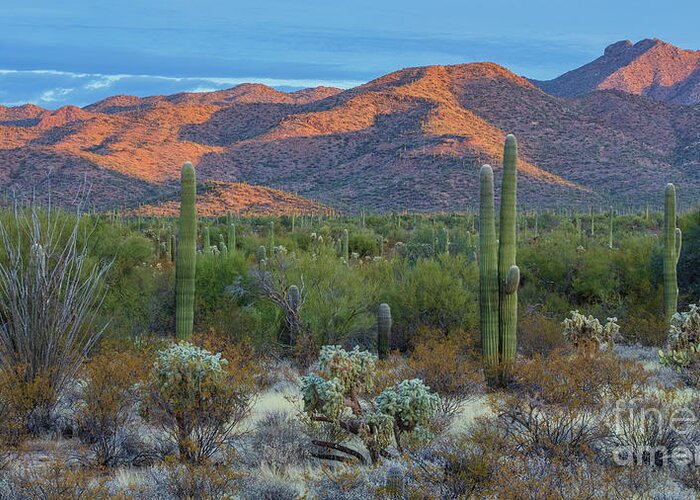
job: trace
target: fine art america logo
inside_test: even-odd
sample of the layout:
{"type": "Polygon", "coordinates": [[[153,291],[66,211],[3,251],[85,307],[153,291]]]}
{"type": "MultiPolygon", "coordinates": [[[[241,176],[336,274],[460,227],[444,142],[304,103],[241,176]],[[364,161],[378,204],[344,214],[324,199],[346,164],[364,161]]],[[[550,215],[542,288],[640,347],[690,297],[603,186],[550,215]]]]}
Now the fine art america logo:
{"type": "Polygon", "coordinates": [[[652,406],[648,405],[648,401],[635,399],[631,400],[618,400],[615,409],[615,435],[612,452],[613,462],[621,466],[654,465],[659,466],[700,466],[700,447],[696,443],[700,443],[700,409],[671,403],[667,405],[660,404],[652,406]]]}

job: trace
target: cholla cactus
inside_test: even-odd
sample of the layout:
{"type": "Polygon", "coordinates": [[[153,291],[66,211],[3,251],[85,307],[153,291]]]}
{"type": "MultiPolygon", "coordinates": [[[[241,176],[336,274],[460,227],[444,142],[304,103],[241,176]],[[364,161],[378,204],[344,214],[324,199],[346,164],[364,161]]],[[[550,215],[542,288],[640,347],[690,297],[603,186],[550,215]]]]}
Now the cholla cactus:
{"type": "Polygon", "coordinates": [[[389,388],[383,391],[376,399],[377,406],[380,411],[393,417],[402,431],[413,431],[418,426],[425,426],[436,413],[440,399],[436,393],[430,393],[430,389],[419,379],[401,381],[396,388],[389,388]]]}
{"type": "MultiPolygon", "coordinates": [[[[338,346],[324,346],[321,350],[318,373],[312,373],[302,378],[302,392],[305,411],[313,421],[326,423],[359,437],[369,452],[372,462],[376,464],[383,450],[394,440],[400,450],[400,433],[411,432],[429,421],[436,412],[439,402],[439,396],[430,392],[420,379],[405,380],[395,387],[387,389],[371,401],[362,400],[360,396],[371,391],[373,387],[377,357],[369,352],[359,350],[358,346],[349,352],[338,346]]],[[[340,444],[314,440],[315,445],[337,452],[346,453],[365,463],[365,457],[359,452],[340,444]]],[[[321,458],[329,458],[328,453],[315,455],[321,458]]],[[[342,456],[334,455],[335,459],[344,460],[342,456]]]]}
{"type": "Polygon", "coordinates": [[[586,317],[577,311],[571,311],[571,318],[566,318],[563,323],[564,329],[563,334],[565,338],[571,342],[577,347],[581,347],[594,345],[599,348],[603,344],[607,344],[608,349],[612,349],[614,343],[619,337],[620,326],[616,324],[617,318],[607,318],[606,324],[602,325],[599,320],[590,315],[586,317]]]}
{"type": "Polygon", "coordinates": [[[228,363],[219,353],[214,354],[184,341],[173,345],[159,352],[154,367],[154,378],[160,391],[173,406],[191,403],[193,394],[216,390],[216,386],[224,380],[225,374],[224,368],[228,363]]]}
{"type": "Polygon", "coordinates": [[[669,343],[671,348],[681,350],[688,348],[692,344],[700,342],[700,308],[695,304],[691,304],[687,312],[675,313],[671,320],[671,325],[669,335],[669,343]]]}
{"type": "Polygon", "coordinates": [[[325,375],[329,378],[336,378],[341,382],[342,386],[347,392],[352,391],[371,391],[373,387],[373,380],[377,357],[367,351],[361,351],[357,345],[352,351],[346,351],[340,346],[323,346],[319,356],[319,366],[321,373],[325,375]]]}
{"type": "Polygon", "coordinates": [[[674,314],[671,320],[671,325],[668,338],[668,352],[666,355],[663,350],[659,351],[660,364],[673,367],[679,371],[685,371],[693,365],[700,362],[700,308],[695,304],[691,304],[687,312],[682,312],[674,314]]]}

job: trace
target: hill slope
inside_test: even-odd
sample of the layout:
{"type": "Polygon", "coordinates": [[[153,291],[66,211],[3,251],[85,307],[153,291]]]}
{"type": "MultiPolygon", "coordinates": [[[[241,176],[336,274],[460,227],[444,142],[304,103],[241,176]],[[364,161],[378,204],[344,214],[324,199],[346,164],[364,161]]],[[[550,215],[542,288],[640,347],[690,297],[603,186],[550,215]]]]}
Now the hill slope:
{"type": "Polygon", "coordinates": [[[511,131],[517,135],[521,148],[519,200],[523,206],[546,206],[659,202],[665,182],[677,182],[681,200],[695,200],[700,194],[700,108],[669,104],[617,91],[599,91],[574,100],[552,96],[526,80],[492,63],[406,68],[347,91],[321,88],[286,94],[261,85],[242,85],[225,91],[142,98],[119,95],[80,109],[68,107],[50,111],[33,106],[0,109],[0,185],[47,197],[50,188],[56,201],[70,202],[85,179],[91,185],[93,202],[102,207],[128,205],[159,199],[176,189],[182,161],[194,161],[200,182],[217,181],[263,185],[303,195],[340,210],[459,210],[478,203],[478,169],[486,161],[500,169],[503,137],[511,131]]]}
{"type": "MultiPolygon", "coordinates": [[[[200,187],[197,197],[197,213],[201,216],[215,216],[224,214],[228,212],[248,216],[279,216],[285,214],[313,214],[321,211],[328,212],[326,208],[319,204],[292,194],[270,188],[236,183],[228,183],[216,181],[206,183],[200,187]]],[[[178,215],[180,207],[179,192],[175,191],[168,199],[139,207],[136,211],[144,215],[173,217],[178,215]]]]}
{"type": "Polygon", "coordinates": [[[549,81],[532,81],[537,85],[550,94],[563,97],[577,97],[595,90],[618,90],[633,94],[642,95],[658,100],[682,104],[700,104],[700,51],[684,50],[657,39],[646,39],[633,44],[628,40],[618,42],[607,47],[603,55],[592,62],[549,81]]]}

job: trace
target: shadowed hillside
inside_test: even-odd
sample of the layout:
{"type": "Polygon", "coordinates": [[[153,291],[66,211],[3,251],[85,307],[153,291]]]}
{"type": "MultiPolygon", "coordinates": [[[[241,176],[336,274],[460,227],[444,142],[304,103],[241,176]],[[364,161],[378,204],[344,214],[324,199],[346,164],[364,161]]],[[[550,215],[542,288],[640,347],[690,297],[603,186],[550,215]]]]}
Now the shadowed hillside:
{"type": "MultiPolygon", "coordinates": [[[[685,203],[700,196],[700,181],[695,174],[700,163],[700,108],[660,102],[616,90],[595,91],[575,100],[549,95],[532,83],[491,62],[464,65],[419,67],[400,70],[348,91],[321,87],[287,94],[262,85],[245,84],[225,91],[148,97],[115,96],[83,108],[66,107],[51,111],[30,105],[0,109],[0,159],[5,167],[0,175],[0,186],[46,196],[50,185],[53,198],[63,203],[72,200],[83,180],[91,185],[94,203],[99,207],[128,206],[164,199],[176,186],[182,161],[189,160],[197,164],[198,180],[256,184],[296,193],[341,210],[453,210],[477,203],[479,166],[488,162],[500,170],[503,137],[512,131],[518,138],[522,154],[519,183],[519,201],[525,206],[559,206],[658,201],[658,188],[671,180],[683,186],[680,196],[685,203]]],[[[642,51],[626,45],[608,51],[642,51]]],[[[657,50],[658,42],[643,53],[657,50]]],[[[580,77],[582,86],[591,79],[580,77]]]]}

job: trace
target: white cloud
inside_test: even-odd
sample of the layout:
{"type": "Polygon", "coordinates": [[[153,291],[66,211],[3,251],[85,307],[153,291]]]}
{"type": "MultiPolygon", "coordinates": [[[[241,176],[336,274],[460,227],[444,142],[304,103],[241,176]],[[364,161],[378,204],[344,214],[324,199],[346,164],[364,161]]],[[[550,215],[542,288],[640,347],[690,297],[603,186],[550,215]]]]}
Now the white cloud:
{"type": "Polygon", "coordinates": [[[43,92],[39,97],[39,101],[48,103],[60,101],[66,96],[75,90],[74,88],[58,88],[43,92]]]}

